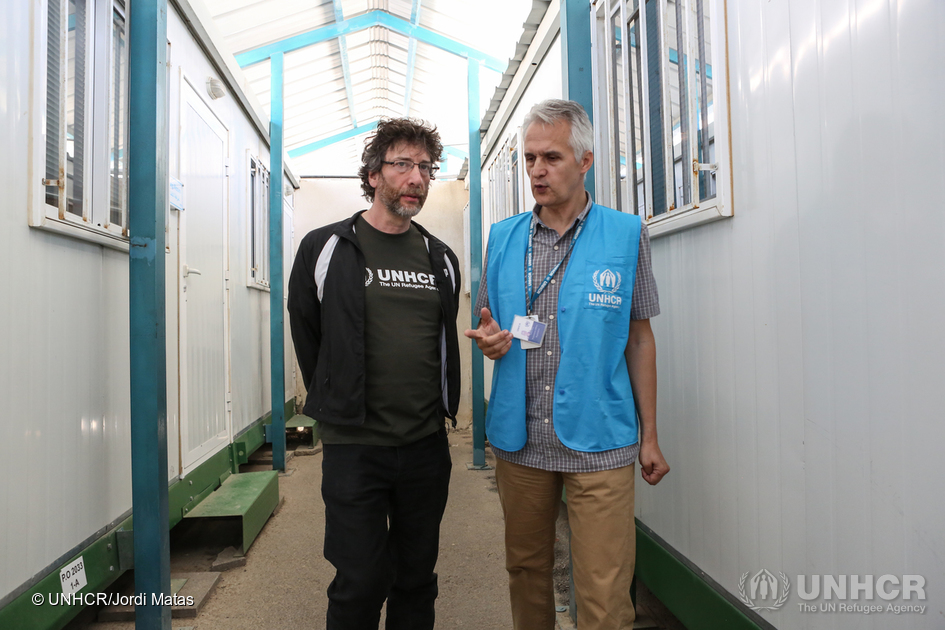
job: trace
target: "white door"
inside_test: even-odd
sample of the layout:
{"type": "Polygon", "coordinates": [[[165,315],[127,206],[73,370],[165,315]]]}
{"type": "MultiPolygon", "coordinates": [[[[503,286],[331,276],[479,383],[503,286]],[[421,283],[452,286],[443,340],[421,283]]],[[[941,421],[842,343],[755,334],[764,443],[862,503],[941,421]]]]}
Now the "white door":
{"type": "Polygon", "coordinates": [[[227,268],[226,230],[228,131],[185,79],[182,83],[181,140],[181,176],[186,193],[185,209],[180,214],[180,326],[181,406],[180,439],[182,475],[186,475],[210,456],[226,446],[230,441],[227,306],[226,274],[227,268]]]}

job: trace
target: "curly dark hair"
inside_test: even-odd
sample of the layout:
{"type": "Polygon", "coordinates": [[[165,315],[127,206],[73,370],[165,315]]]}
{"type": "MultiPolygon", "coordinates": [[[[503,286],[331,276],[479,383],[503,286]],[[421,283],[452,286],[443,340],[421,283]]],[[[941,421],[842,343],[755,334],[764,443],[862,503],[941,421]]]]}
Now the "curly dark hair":
{"type": "Polygon", "coordinates": [[[421,120],[408,118],[383,118],[379,122],[375,133],[365,141],[366,145],[362,155],[362,165],[358,172],[364,197],[370,202],[374,201],[375,189],[369,182],[369,174],[381,171],[388,149],[402,142],[412,145],[423,147],[430,156],[431,161],[435,164],[441,160],[443,148],[437,128],[421,120]]]}

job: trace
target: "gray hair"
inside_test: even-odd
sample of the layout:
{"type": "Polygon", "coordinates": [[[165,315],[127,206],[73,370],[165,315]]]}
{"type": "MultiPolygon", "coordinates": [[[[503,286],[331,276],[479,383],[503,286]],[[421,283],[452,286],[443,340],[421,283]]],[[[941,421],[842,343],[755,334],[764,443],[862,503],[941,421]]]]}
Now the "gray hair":
{"type": "Polygon", "coordinates": [[[549,99],[534,105],[524,119],[522,130],[523,138],[529,126],[535,122],[552,125],[559,121],[566,121],[570,126],[569,144],[574,152],[576,161],[580,163],[587,151],[593,152],[594,141],[593,130],[588,114],[580,104],[574,101],[555,99],[549,99]]]}

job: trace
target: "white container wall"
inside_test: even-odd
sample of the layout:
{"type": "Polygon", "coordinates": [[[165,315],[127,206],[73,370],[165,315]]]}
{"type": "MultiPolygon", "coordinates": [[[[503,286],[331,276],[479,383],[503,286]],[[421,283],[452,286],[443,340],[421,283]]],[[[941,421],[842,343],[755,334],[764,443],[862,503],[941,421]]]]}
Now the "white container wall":
{"type": "Polygon", "coordinates": [[[0,303],[0,398],[3,405],[0,427],[0,547],[0,600],[68,551],[128,511],[131,503],[129,410],[128,283],[127,253],[28,227],[30,133],[33,126],[30,56],[40,37],[30,26],[37,3],[18,0],[6,4],[0,27],[0,135],[3,139],[0,173],[0,259],[5,270],[0,303]]]}
{"type": "Polygon", "coordinates": [[[744,572],[783,571],[795,584],[797,575],[919,575],[925,577],[927,601],[895,601],[927,605],[925,614],[804,613],[795,594],[778,612],[763,614],[778,628],[941,628],[945,601],[937,586],[945,582],[945,503],[942,499],[945,390],[941,386],[945,348],[945,216],[937,189],[944,169],[945,4],[933,0],[850,2],[728,0],[728,28],[734,217],[653,240],[653,265],[660,290],[662,314],[653,321],[658,346],[660,443],[673,471],[656,489],[638,484],[638,518],[734,595],[744,572]]]}
{"type": "MultiPolygon", "coordinates": [[[[46,112],[46,1],[8,0],[0,29],[0,133],[4,148],[0,173],[0,259],[5,269],[0,306],[0,429],[4,436],[0,446],[0,608],[25,585],[55,569],[68,553],[77,551],[131,512],[128,260],[127,245],[113,238],[98,241],[30,226],[42,214],[46,112]]],[[[184,209],[169,211],[167,240],[168,478],[174,480],[223,447],[270,410],[269,291],[250,286],[249,155],[268,163],[268,145],[228,88],[226,96],[213,101],[206,92],[207,78],[220,76],[173,8],[168,14],[170,176],[184,183],[184,209]],[[182,134],[196,129],[183,112],[186,82],[194,87],[190,99],[214,123],[207,127],[219,143],[217,155],[200,162],[186,155],[182,134]],[[191,310],[178,328],[184,288],[198,280],[214,282],[207,307],[191,310]],[[217,393],[180,413],[194,389],[203,390],[212,380],[217,393]],[[213,215],[200,199],[201,180],[214,188],[213,215]],[[186,257],[188,251],[213,258],[196,264],[186,257]],[[190,371],[193,386],[179,390],[178,384],[190,371]],[[210,334],[219,335],[212,348],[200,346],[210,334]],[[203,180],[196,179],[198,167],[214,171],[203,180]],[[184,277],[184,264],[202,273],[184,277]]],[[[103,200],[94,187],[109,180],[90,166],[91,213],[103,200]]],[[[84,149],[91,164],[108,164],[98,137],[84,149]]],[[[90,43],[90,50],[108,50],[109,29],[89,29],[106,40],[90,43]]],[[[286,370],[286,398],[295,396],[293,373],[286,370]]],[[[286,247],[291,247],[291,207],[286,213],[286,247]]],[[[108,109],[89,104],[88,112],[97,116],[108,109]]],[[[290,345],[286,365],[295,365],[290,345]]],[[[88,71],[102,73],[89,59],[88,71]]],[[[108,82],[95,75],[95,85],[108,82]]]]}
{"type": "MultiPolygon", "coordinates": [[[[945,69],[945,3],[929,0],[817,1],[706,0],[728,32],[727,67],[711,69],[717,104],[725,102],[721,77],[728,76],[730,116],[718,107],[709,123],[730,139],[732,188],[721,200],[734,216],[678,231],[651,228],[653,265],[660,292],[662,314],[653,320],[658,353],[660,443],[673,471],[656,488],[637,484],[637,518],[737,599],[741,576],[764,569],[785,574],[793,584],[789,600],[780,610],[762,612],[762,618],[781,629],[927,629],[943,627],[945,600],[937,587],[945,581],[945,504],[942,500],[945,389],[941,385],[945,348],[945,216],[936,190],[945,170],[945,69]],[[847,603],[925,605],[925,613],[803,612],[796,577],[845,576],[886,576],[920,575],[925,581],[925,600],[843,600],[847,603]]],[[[534,99],[527,92],[505,106],[517,114],[491,128],[485,138],[500,137],[483,160],[483,228],[487,234],[491,184],[485,172],[534,99]]],[[[535,77],[552,67],[560,74],[560,54],[546,56],[535,77]]],[[[597,76],[595,98],[609,98],[605,77],[597,76]]],[[[598,144],[615,136],[597,117],[598,144]]],[[[631,36],[634,56],[642,36],[638,25],[631,36]]],[[[676,73],[678,54],[674,45],[668,70],[676,73]]],[[[597,174],[609,187],[614,167],[597,174]]],[[[596,147],[599,156],[614,151],[609,145],[596,147]]],[[[592,24],[603,0],[591,5],[592,24]]],[[[713,30],[712,47],[724,44],[713,30]]],[[[730,159],[717,153],[712,162],[730,159]]]]}

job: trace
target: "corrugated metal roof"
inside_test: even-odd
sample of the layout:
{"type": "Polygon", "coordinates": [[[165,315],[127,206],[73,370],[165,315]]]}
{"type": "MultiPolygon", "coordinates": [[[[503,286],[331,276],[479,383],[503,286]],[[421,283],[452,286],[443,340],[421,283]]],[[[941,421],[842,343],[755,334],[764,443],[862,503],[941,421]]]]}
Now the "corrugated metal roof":
{"type": "Polygon", "coordinates": [[[485,112],[510,58],[516,55],[522,33],[539,10],[539,21],[547,4],[546,0],[302,0],[203,0],[217,30],[240,62],[250,87],[267,112],[270,99],[270,70],[268,52],[285,47],[285,145],[295,172],[301,175],[355,175],[366,135],[380,117],[409,115],[430,121],[438,127],[448,152],[446,176],[457,175],[468,152],[467,63],[464,52],[487,59],[480,71],[480,112],[485,112]],[[350,137],[353,129],[365,128],[362,134],[350,137]],[[288,45],[300,40],[306,45],[288,45]]]}

